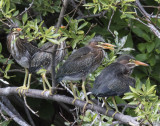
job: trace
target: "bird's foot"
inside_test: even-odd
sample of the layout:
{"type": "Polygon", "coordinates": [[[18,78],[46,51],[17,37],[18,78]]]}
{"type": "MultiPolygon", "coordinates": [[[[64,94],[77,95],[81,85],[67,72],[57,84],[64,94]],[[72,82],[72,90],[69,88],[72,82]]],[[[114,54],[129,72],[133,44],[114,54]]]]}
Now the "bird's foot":
{"type": "Polygon", "coordinates": [[[41,94],[42,95],[44,95],[45,92],[49,90],[48,89],[44,89],[41,94]]]}
{"type": "Polygon", "coordinates": [[[72,102],[73,106],[75,102],[78,98],[79,101],[79,98],[78,97],[74,97],[74,100],[72,102]]]}
{"type": "Polygon", "coordinates": [[[21,96],[25,94],[28,90],[29,88],[25,86],[21,86],[17,88],[16,91],[18,91],[18,94],[21,96]]]}
{"type": "Polygon", "coordinates": [[[41,95],[45,95],[43,94],[47,91],[49,91],[49,95],[52,95],[52,90],[51,89],[47,90],[49,89],[44,89],[41,94],[41,95]]]}
{"type": "Polygon", "coordinates": [[[53,95],[52,90],[52,88],[50,88],[49,91],[49,95],[53,95]]]}
{"type": "Polygon", "coordinates": [[[86,103],[83,108],[83,112],[82,110],[83,114],[85,110],[87,105],[90,104],[92,105],[91,109],[92,107],[93,109],[93,102],[89,100],[87,101],[86,102],[86,103]]]}
{"type": "Polygon", "coordinates": [[[105,115],[107,115],[109,110],[111,110],[111,108],[108,108],[105,113],[105,115]]]}
{"type": "Polygon", "coordinates": [[[119,111],[115,111],[115,112],[112,116],[113,119],[115,115],[115,114],[120,113],[119,111]]]}

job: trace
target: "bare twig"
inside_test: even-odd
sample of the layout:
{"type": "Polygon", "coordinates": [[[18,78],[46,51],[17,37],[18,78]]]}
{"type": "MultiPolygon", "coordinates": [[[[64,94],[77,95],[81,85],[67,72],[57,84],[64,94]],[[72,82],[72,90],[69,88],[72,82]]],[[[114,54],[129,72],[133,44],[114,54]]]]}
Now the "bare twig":
{"type": "Polygon", "coordinates": [[[150,14],[147,13],[141,4],[139,0],[136,0],[136,3],[140,11],[145,17],[148,22],[148,26],[153,33],[159,38],[160,38],[160,33],[156,27],[152,22],[150,18],[150,14]]]}
{"type": "Polygon", "coordinates": [[[0,19],[0,23],[1,22],[6,25],[10,28],[12,26],[8,24],[7,23],[0,19]]]}
{"type": "Polygon", "coordinates": [[[86,38],[86,36],[90,31],[91,29],[97,25],[97,23],[95,24],[92,23],[90,27],[86,33],[85,36],[86,38]]]}
{"type": "MultiPolygon", "coordinates": [[[[59,102],[61,102],[72,105],[73,98],[65,96],[66,95],[57,95],[59,94],[55,95],[51,96],[52,95],[41,95],[42,91],[42,90],[29,89],[28,92],[25,93],[26,96],[31,97],[43,99],[53,100],[59,102]]],[[[135,125],[139,125],[139,122],[136,121],[137,118],[122,114],[123,113],[116,113],[114,117],[114,119],[118,120],[126,124],[135,125]]],[[[0,95],[4,95],[6,96],[14,94],[18,94],[17,90],[16,92],[17,87],[9,87],[5,88],[0,88],[0,95]]],[[[94,104],[93,108],[92,105],[88,104],[86,107],[86,109],[90,109],[91,110],[96,111],[102,114],[105,114],[106,111],[107,110],[99,106],[94,104]]],[[[83,106],[84,106],[86,102],[85,101],[77,100],[76,100],[74,105],[78,107],[83,108],[83,106]]],[[[112,117],[112,115],[115,113],[113,112],[115,111],[109,110],[107,114],[107,116],[112,117]]],[[[49,94],[49,91],[46,92],[49,94]]]]}
{"type": "Polygon", "coordinates": [[[26,113],[31,125],[34,126],[35,126],[35,124],[32,118],[28,109],[22,99],[16,95],[15,96],[16,100],[17,99],[19,103],[23,105],[26,113]]]}
{"type": "Polygon", "coordinates": [[[114,38],[115,36],[111,30],[110,29],[111,22],[114,15],[114,9],[113,11],[109,21],[108,26],[107,28],[109,32],[113,35],[114,38]]]}
{"type": "Polygon", "coordinates": [[[105,15],[108,11],[106,10],[104,11],[103,11],[100,13],[96,14],[92,14],[88,15],[79,16],[75,19],[81,19],[90,18],[101,17],[105,15]]]}
{"type": "Polygon", "coordinates": [[[38,117],[39,117],[38,113],[37,115],[38,111],[36,112],[30,108],[31,107],[27,104],[26,97],[27,96],[23,96],[24,102],[26,106],[32,113],[38,117]]]}
{"type": "Polygon", "coordinates": [[[34,0],[31,1],[33,2],[30,3],[28,8],[24,8],[26,9],[19,15],[22,15],[29,10],[32,6],[34,2],[34,0]]]}

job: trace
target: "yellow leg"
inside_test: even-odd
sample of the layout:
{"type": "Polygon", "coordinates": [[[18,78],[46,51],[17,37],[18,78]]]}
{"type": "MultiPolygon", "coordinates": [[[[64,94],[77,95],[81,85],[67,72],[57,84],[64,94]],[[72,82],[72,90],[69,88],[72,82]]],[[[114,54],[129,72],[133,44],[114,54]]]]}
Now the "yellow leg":
{"type": "Polygon", "coordinates": [[[21,96],[21,94],[25,94],[22,92],[27,89],[26,83],[27,81],[28,75],[29,73],[27,69],[25,67],[25,77],[24,81],[23,86],[18,87],[16,90],[18,90],[19,95],[21,96]]]}
{"type": "Polygon", "coordinates": [[[116,111],[112,116],[112,117],[116,116],[114,115],[119,112],[118,108],[116,104],[114,96],[112,96],[112,100],[114,104],[116,111]]]}
{"type": "Polygon", "coordinates": [[[83,113],[85,109],[87,105],[88,104],[90,104],[88,103],[92,104],[92,108],[93,106],[93,102],[89,100],[88,99],[85,88],[85,81],[83,79],[82,84],[82,89],[84,93],[86,99],[86,103],[83,108],[83,113]]]}
{"type": "Polygon", "coordinates": [[[44,95],[44,94],[47,90],[44,78],[42,76],[43,85],[43,89],[44,89],[42,93],[40,94],[44,95]]]}
{"type": "Polygon", "coordinates": [[[108,111],[111,109],[108,105],[105,99],[106,98],[102,98],[104,103],[105,103],[106,109],[107,109],[105,114],[107,115],[108,111]]]}
{"type": "Polygon", "coordinates": [[[70,86],[73,93],[74,99],[72,102],[73,105],[77,99],[79,99],[76,95],[75,90],[74,90],[72,82],[70,82],[70,86]]]}
{"type": "Polygon", "coordinates": [[[45,82],[49,88],[49,94],[52,95],[52,87],[51,87],[49,82],[47,78],[46,79],[46,74],[44,74],[46,73],[42,74],[42,80],[43,78],[45,82]]]}

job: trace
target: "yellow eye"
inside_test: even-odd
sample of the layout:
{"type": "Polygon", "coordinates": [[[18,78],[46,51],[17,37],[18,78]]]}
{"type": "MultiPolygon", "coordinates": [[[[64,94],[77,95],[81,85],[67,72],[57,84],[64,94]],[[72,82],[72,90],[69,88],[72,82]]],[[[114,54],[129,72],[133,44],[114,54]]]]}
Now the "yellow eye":
{"type": "Polygon", "coordinates": [[[16,31],[16,28],[11,29],[14,31],[16,31]]]}
{"type": "Polygon", "coordinates": [[[129,62],[133,62],[135,60],[131,59],[130,58],[129,62]]]}

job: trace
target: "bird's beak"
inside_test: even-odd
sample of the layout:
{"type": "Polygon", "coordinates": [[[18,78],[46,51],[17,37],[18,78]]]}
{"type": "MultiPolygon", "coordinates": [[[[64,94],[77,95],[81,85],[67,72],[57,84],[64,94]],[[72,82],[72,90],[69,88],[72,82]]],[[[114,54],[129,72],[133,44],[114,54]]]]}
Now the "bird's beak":
{"type": "Polygon", "coordinates": [[[148,64],[135,60],[134,63],[136,66],[142,65],[143,66],[150,66],[148,64]]]}
{"type": "Polygon", "coordinates": [[[65,26],[61,26],[62,27],[59,27],[63,29],[67,27],[65,26]]]}
{"type": "Polygon", "coordinates": [[[100,48],[107,49],[114,50],[115,45],[113,45],[109,43],[99,42],[97,46],[96,44],[97,47],[102,47],[100,48]]]}
{"type": "Polygon", "coordinates": [[[15,30],[19,32],[23,30],[20,28],[15,28],[17,29],[15,30]]]}

